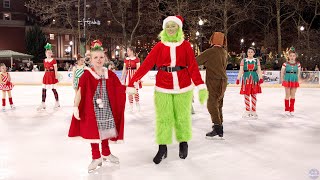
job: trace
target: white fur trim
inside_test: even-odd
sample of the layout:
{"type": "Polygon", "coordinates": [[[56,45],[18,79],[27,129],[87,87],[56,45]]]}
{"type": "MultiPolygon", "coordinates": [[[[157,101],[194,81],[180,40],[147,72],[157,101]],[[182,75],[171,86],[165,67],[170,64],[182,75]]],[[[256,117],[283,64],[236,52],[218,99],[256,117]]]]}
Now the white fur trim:
{"type": "Polygon", "coordinates": [[[171,61],[170,66],[172,67],[176,66],[176,47],[172,46],[170,46],[170,55],[171,61]]]}
{"type": "Polygon", "coordinates": [[[55,84],[44,84],[41,86],[45,89],[56,89],[56,88],[55,84]]]}
{"type": "Polygon", "coordinates": [[[78,140],[88,143],[101,143],[101,140],[99,139],[86,139],[80,136],[75,136],[77,137],[68,137],[71,138],[73,140],[78,140]]]}
{"type": "Polygon", "coordinates": [[[131,87],[126,87],[126,93],[129,94],[135,94],[136,90],[135,88],[131,87]]]}
{"type": "Polygon", "coordinates": [[[126,57],[126,60],[136,60],[138,58],[134,57],[130,58],[131,57],[126,57]]]}
{"type": "Polygon", "coordinates": [[[180,46],[184,41],[184,40],[179,41],[181,42],[162,42],[165,46],[174,47],[180,46]]]}
{"type": "Polygon", "coordinates": [[[119,140],[115,141],[109,140],[109,142],[108,140],[109,144],[123,144],[124,142],[124,140],[119,140]]]}
{"type": "Polygon", "coordinates": [[[168,16],[168,17],[164,19],[163,24],[163,29],[165,29],[166,24],[171,21],[172,21],[178,24],[180,28],[183,28],[183,23],[182,22],[178,17],[174,16],[168,16]]]}
{"type": "Polygon", "coordinates": [[[159,87],[156,86],[155,89],[155,91],[164,93],[173,94],[179,94],[184,93],[190,91],[194,89],[194,86],[192,85],[189,86],[181,89],[176,90],[172,89],[167,89],[159,87]]]}
{"type": "MultiPolygon", "coordinates": [[[[89,71],[95,78],[96,79],[98,79],[99,81],[100,77],[100,76],[94,72],[91,68],[87,67],[84,68],[84,69],[89,71]]],[[[103,66],[105,77],[105,79],[108,79],[108,69],[104,67],[103,66]]]]}
{"type": "Polygon", "coordinates": [[[134,87],[135,89],[139,89],[139,83],[138,82],[134,82],[134,87]]]}
{"type": "MultiPolygon", "coordinates": [[[[68,137],[71,138],[73,140],[77,140],[82,141],[88,143],[100,143],[103,141],[100,139],[86,139],[80,136],[75,136],[77,137],[68,137]]],[[[111,141],[109,138],[108,142],[112,144],[119,144],[124,143],[124,140],[111,141]]]]}
{"type": "Polygon", "coordinates": [[[198,90],[207,89],[207,88],[206,84],[201,84],[197,86],[196,86],[198,90]]]}
{"type": "Polygon", "coordinates": [[[177,72],[172,72],[173,80],[173,86],[174,90],[179,90],[180,89],[178,77],[177,72]]]}

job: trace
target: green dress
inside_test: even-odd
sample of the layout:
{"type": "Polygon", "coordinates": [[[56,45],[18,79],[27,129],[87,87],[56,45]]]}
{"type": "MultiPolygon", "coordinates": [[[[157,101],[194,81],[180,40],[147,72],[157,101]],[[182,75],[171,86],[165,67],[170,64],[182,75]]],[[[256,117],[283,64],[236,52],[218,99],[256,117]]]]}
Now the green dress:
{"type": "Polygon", "coordinates": [[[254,58],[252,60],[245,58],[241,63],[240,65],[243,66],[244,74],[243,72],[242,83],[240,93],[240,94],[244,94],[249,95],[254,94],[261,93],[261,87],[259,81],[259,76],[257,72],[258,68],[259,65],[260,67],[260,63],[259,60],[254,58]]]}
{"type": "Polygon", "coordinates": [[[78,89],[79,81],[80,77],[82,76],[84,72],[84,67],[86,66],[81,67],[83,68],[78,68],[75,70],[73,82],[73,87],[74,89],[78,89]]]}
{"type": "Polygon", "coordinates": [[[295,88],[299,87],[298,76],[299,68],[301,67],[300,63],[290,64],[289,62],[285,62],[283,65],[283,66],[285,69],[283,83],[282,81],[282,86],[290,88],[295,88]]]}

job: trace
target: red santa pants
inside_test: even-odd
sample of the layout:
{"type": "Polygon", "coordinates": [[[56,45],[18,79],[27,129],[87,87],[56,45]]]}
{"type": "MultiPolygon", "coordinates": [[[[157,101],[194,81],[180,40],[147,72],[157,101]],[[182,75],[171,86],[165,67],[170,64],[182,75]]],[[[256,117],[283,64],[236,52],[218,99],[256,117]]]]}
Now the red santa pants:
{"type": "MultiPolygon", "coordinates": [[[[91,143],[92,159],[99,159],[101,156],[99,149],[99,144],[97,143],[91,143]]],[[[104,139],[106,140],[102,140],[101,144],[102,154],[104,156],[109,156],[111,154],[109,146],[108,139],[104,139]]]]}

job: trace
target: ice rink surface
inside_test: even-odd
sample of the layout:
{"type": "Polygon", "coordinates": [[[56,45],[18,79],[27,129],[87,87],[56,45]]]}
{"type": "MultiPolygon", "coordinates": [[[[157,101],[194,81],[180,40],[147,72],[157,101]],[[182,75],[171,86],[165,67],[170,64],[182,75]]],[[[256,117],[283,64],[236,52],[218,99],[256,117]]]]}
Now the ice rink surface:
{"type": "Polygon", "coordinates": [[[154,132],[155,116],[153,101],[153,87],[144,87],[140,90],[141,112],[133,114],[126,110],[125,135],[125,140],[123,144],[111,144],[111,152],[120,159],[120,165],[106,164],[95,172],[90,174],[87,173],[87,168],[91,160],[91,149],[88,143],[69,139],[67,135],[71,119],[74,93],[71,87],[67,86],[58,87],[58,91],[62,108],[57,111],[53,111],[54,97],[51,90],[47,90],[47,110],[39,112],[35,110],[41,101],[41,86],[16,86],[13,91],[13,100],[17,109],[0,112],[0,179],[13,180],[142,180],[174,179],[191,180],[230,180],[234,179],[257,180],[310,180],[309,172],[312,168],[320,170],[320,89],[314,88],[302,88],[298,89],[296,100],[296,115],[292,118],[286,118],[282,115],[284,107],[284,88],[263,88],[263,94],[258,95],[257,110],[260,119],[255,120],[241,119],[244,108],[243,96],[239,95],[239,87],[227,87],[224,103],[224,120],[225,140],[205,140],[205,135],[211,128],[211,121],[205,105],[201,106],[197,98],[197,90],[195,90],[195,101],[194,106],[196,114],[192,116],[193,128],[193,138],[189,143],[189,156],[184,161],[178,157],[178,142],[168,146],[168,158],[162,161],[158,166],[151,162],[159,147],[155,144],[154,132]]]}

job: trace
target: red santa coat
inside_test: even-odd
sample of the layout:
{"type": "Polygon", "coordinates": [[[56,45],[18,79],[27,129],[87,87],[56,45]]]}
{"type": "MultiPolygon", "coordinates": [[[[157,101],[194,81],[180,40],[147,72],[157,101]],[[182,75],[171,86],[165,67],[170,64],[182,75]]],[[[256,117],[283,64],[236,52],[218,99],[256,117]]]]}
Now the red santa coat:
{"type": "Polygon", "coordinates": [[[155,45],[141,66],[134,75],[130,81],[128,85],[127,91],[130,92],[134,91],[132,87],[155,65],[158,67],[165,66],[182,66],[187,68],[178,71],[172,72],[168,72],[159,70],[156,76],[156,86],[155,90],[159,92],[175,94],[183,93],[188,91],[193,90],[193,83],[200,89],[205,89],[206,87],[201,77],[197,62],[196,61],[193,50],[190,43],[185,40],[180,42],[174,43],[166,43],[160,42],[155,45]]]}
{"type": "MultiPolygon", "coordinates": [[[[81,100],[79,106],[79,112],[80,120],[77,120],[73,115],[70,127],[68,137],[81,137],[90,140],[90,142],[99,142],[100,138],[94,108],[93,100],[100,78],[94,71],[87,67],[84,72],[79,81],[79,88],[81,88],[81,100]]],[[[105,69],[105,78],[107,90],[108,95],[116,127],[118,133],[118,137],[111,139],[112,141],[123,140],[124,132],[124,115],[126,96],[125,91],[125,87],[120,82],[116,74],[109,70],[105,69]]]]}

